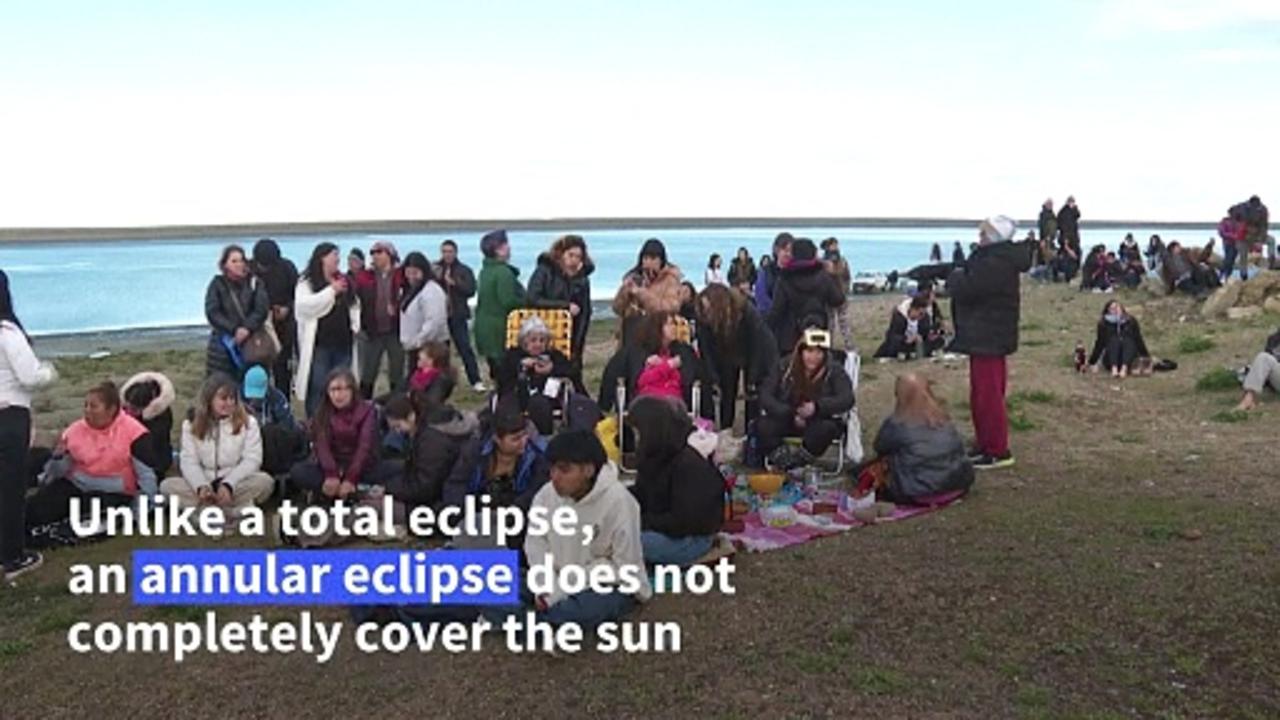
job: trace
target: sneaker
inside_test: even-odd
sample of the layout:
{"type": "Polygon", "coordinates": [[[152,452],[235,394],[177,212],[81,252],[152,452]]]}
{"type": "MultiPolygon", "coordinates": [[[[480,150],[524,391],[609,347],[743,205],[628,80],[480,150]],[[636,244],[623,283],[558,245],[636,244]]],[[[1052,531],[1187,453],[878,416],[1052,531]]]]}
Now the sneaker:
{"type": "Polygon", "coordinates": [[[38,552],[30,550],[25,550],[18,558],[4,564],[4,580],[7,582],[12,582],[27,573],[38,569],[43,563],[43,556],[38,552]]]}
{"type": "Polygon", "coordinates": [[[977,459],[972,461],[974,468],[978,470],[984,470],[1008,468],[1015,464],[1014,458],[1011,453],[1000,457],[993,456],[984,454],[977,459]]]}
{"type": "Polygon", "coordinates": [[[485,383],[481,381],[478,381],[472,385],[472,389],[475,393],[479,394],[483,394],[488,392],[488,388],[485,383]]]}

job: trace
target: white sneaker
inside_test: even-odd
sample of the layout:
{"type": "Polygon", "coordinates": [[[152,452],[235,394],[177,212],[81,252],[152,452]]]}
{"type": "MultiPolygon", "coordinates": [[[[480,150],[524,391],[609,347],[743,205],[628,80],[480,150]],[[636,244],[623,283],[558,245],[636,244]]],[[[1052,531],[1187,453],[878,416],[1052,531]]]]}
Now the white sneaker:
{"type": "Polygon", "coordinates": [[[473,391],[479,394],[483,394],[488,392],[488,388],[483,381],[477,381],[472,387],[473,391]]]}

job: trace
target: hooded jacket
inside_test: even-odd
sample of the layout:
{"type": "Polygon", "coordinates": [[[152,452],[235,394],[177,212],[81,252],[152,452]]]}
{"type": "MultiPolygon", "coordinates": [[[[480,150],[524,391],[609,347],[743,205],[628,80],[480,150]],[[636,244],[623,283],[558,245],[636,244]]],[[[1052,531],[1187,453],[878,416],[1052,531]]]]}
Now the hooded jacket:
{"type": "Polygon", "coordinates": [[[883,423],[873,444],[877,456],[890,458],[890,493],[898,502],[912,502],[923,497],[958,490],[967,490],[974,481],[974,470],[965,450],[964,443],[955,425],[949,422],[940,427],[904,422],[890,415],[883,423]]]}
{"type": "Polygon", "coordinates": [[[722,523],[725,490],[724,479],[719,470],[704,456],[688,444],[683,444],[674,454],[641,459],[635,484],[631,489],[640,506],[642,529],[655,531],[674,538],[710,535],[719,531],[722,523]]]}
{"type": "Polygon", "coordinates": [[[141,412],[141,422],[148,432],[152,445],[153,467],[158,477],[164,477],[172,465],[173,459],[172,433],[173,417],[171,408],[176,396],[173,384],[164,374],[156,372],[140,372],[129,378],[120,389],[121,396],[125,396],[131,387],[149,381],[154,381],[159,388],[159,392],[141,412]]]}
{"type": "Polygon", "coordinates": [[[447,482],[458,463],[462,451],[477,435],[480,425],[474,413],[460,413],[451,407],[443,406],[423,420],[425,421],[417,428],[409,454],[404,463],[404,473],[389,484],[387,490],[397,500],[412,506],[437,506],[444,499],[447,482]]]}
{"type": "MultiPolygon", "coordinates": [[[[909,318],[907,314],[910,300],[905,308],[900,305],[892,311],[889,325],[882,343],[875,353],[875,357],[896,358],[901,353],[910,351],[914,349],[906,344],[906,334],[909,327],[909,318]]],[[[924,312],[917,321],[917,336],[922,339],[927,339],[933,330],[930,314],[924,312]]]]}
{"type": "Polygon", "coordinates": [[[433,269],[437,278],[447,290],[449,313],[449,319],[470,319],[471,311],[468,300],[476,294],[477,288],[475,276],[471,268],[460,261],[456,260],[448,265],[441,262],[434,263],[433,269]],[[446,276],[451,276],[454,282],[451,286],[445,282],[446,276]]]}
{"type": "Polygon", "coordinates": [[[1150,357],[1150,353],[1143,338],[1138,319],[1125,315],[1120,323],[1108,322],[1105,318],[1098,321],[1095,342],[1088,361],[1088,365],[1096,365],[1101,358],[1111,340],[1117,338],[1123,342],[1127,341],[1133,343],[1138,357],[1150,357]]]}
{"type": "Polygon", "coordinates": [[[264,239],[255,244],[253,250],[253,272],[265,288],[270,306],[281,306],[292,308],[294,303],[294,288],[298,279],[298,272],[295,265],[292,261],[282,257],[277,243],[269,239],[264,239]]]}
{"type": "Polygon", "coordinates": [[[486,482],[485,473],[496,450],[494,436],[490,433],[484,436],[474,435],[462,446],[443,491],[444,504],[448,506],[461,506],[468,495],[490,494],[494,506],[513,506],[528,511],[535,496],[549,480],[549,466],[544,456],[545,442],[541,437],[530,437],[522,455],[516,462],[512,487],[499,489],[486,482]]]}
{"type": "Polygon", "coordinates": [[[572,342],[575,357],[579,356],[586,339],[592,312],[590,276],[595,270],[595,265],[588,260],[579,273],[572,277],[566,276],[558,263],[550,253],[542,253],[537,260],[537,266],[529,280],[526,297],[527,305],[533,308],[568,309],[572,302],[580,307],[579,315],[573,319],[572,342]]]}
{"type": "Polygon", "coordinates": [[[505,345],[507,316],[512,311],[525,305],[525,290],[519,282],[519,269],[495,258],[486,257],[483,262],[479,278],[478,294],[474,325],[475,347],[477,353],[482,357],[496,360],[502,356],[505,345]]]}
{"type": "MultiPolygon", "coordinates": [[[[580,528],[589,525],[595,528],[594,539],[585,547],[580,536],[551,533],[540,535],[530,534],[525,538],[524,549],[530,567],[540,565],[549,557],[556,574],[561,568],[576,566],[587,570],[598,565],[613,567],[615,574],[623,567],[633,567],[639,585],[634,599],[643,602],[652,597],[652,589],[645,569],[641,538],[641,521],[639,504],[631,493],[619,482],[616,465],[609,461],[599,470],[593,488],[579,501],[560,496],[549,481],[538,491],[531,506],[544,509],[550,517],[560,507],[572,508],[576,512],[580,528]]],[[[554,605],[569,596],[563,590],[557,589],[547,597],[547,605],[554,605]]]]}
{"type": "Polygon", "coordinates": [[[744,312],[733,336],[734,347],[721,348],[715,333],[708,323],[698,323],[697,328],[699,347],[706,372],[712,384],[720,386],[719,370],[737,365],[743,367],[747,386],[758,386],[768,375],[779,361],[777,342],[764,319],[748,302],[744,307],[744,312]]]}
{"type": "Polygon", "coordinates": [[[1027,243],[997,242],[979,246],[971,255],[964,267],[955,269],[946,282],[951,301],[955,335],[950,346],[951,351],[970,355],[989,356],[1004,356],[1016,353],[1018,346],[1018,328],[1020,317],[1020,274],[1030,268],[1032,248],[1027,243]]]}
{"type": "MultiPolygon", "coordinates": [[[[820,391],[820,397],[814,401],[816,408],[815,418],[835,418],[851,409],[856,401],[851,380],[834,354],[828,350],[825,366],[826,370],[820,391]]],[[[791,403],[792,383],[789,373],[790,360],[782,360],[761,388],[760,402],[764,413],[781,418],[792,418],[795,414],[795,406],[791,403]]]]}
{"type": "Polygon", "coordinates": [[[613,302],[613,310],[618,317],[623,318],[657,312],[667,312],[678,314],[682,304],[680,295],[683,276],[679,268],[671,263],[658,270],[652,279],[648,279],[644,274],[633,270],[625,275],[613,302]],[[638,289],[632,294],[628,289],[633,283],[638,289]]]}
{"type": "Polygon", "coordinates": [[[830,313],[844,304],[845,296],[834,277],[827,272],[821,262],[814,261],[794,261],[782,270],[775,284],[772,303],[768,313],[769,323],[777,341],[780,354],[787,355],[793,350],[804,329],[811,326],[826,328],[830,326],[830,313]]]}
{"type": "Polygon", "coordinates": [[[322,437],[313,429],[313,448],[316,460],[326,478],[337,477],[357,485],[362,481],[364,474],[373,468],[377,461],[377,415],[371,402],[357,399],[349,406],[330,415],[330,427],[322,437]]]}
{"type": "Polygon", "coordinates": [[[450,341],[448,322],[449,311],[447,294],[441,284],[434,281],[427,281],[420,291],[401,307],[399,323],[399,337],[402,347],[407,350],[415,350],[423,347],[429,342],[437,342],[446,343],[450,341]]]}
{"type": "MultiPolygon", "coordinates": [[[[1080,212],[1078,206],[1064,205],[1059,211],[1057,216],[1058,228],[1062,233],[1064,237],[1064,242],[1071,239],[1078,243],[1079,225],[1080,212]]],[[[1078,249],[1078,244],[1074,249],[1078,249]]]]}
{"type": "Polygon", "coordinates": [[[197,438],[192,431],[192,421],[184,420],[182,427],[181,451],[179,463],[182,476],[194,492],[219,480],[232,487],[250,475],[260,472],[263,459],[263,449],[260,429],[256,420],[251,415],[238,433],[234,432],[231,418],[222,419],[212,426],[204,439],[197,438]]]}

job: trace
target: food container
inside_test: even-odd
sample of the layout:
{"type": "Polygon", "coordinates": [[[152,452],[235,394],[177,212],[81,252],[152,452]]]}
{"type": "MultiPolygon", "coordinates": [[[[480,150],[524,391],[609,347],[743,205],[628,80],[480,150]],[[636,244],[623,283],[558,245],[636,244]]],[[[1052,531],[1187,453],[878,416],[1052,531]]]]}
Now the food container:
{"type": "Polygon", "coordinates": [[[770,473],[756,473],[748,476],[748,482],[752,490],[757,493],[763,495],[773,495],[778,493],[782,488],[785,478],[784,474],[770,473]]]}
{"type": "Polygon", "coordinates": [[[787,527],[795,524],[798,519],[798,515],[795,509],[790,506],[769,506],[760,509],[760,519],[762,524],[767,526],[776,528],[787,527]]]}

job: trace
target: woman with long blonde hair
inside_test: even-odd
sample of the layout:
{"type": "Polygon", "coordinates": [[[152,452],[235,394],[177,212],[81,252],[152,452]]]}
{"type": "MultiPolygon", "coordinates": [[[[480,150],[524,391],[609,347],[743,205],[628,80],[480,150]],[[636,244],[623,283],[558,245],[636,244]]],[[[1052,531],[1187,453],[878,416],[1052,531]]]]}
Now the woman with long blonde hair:
{"type": "Polygon", "coordinates": [[[887,462],[886,485],[878,490],[882,498],[901,503],[915,503],[937,494],[968,489],[974,480],[974,470],[965,450],[963,439],[933,393],[929,382],[918,374],[908,373],[898,377],[895,386],[895,406],[893,414],[886,418],[875,439],[874,448],[879,460],[887,462]]]}

